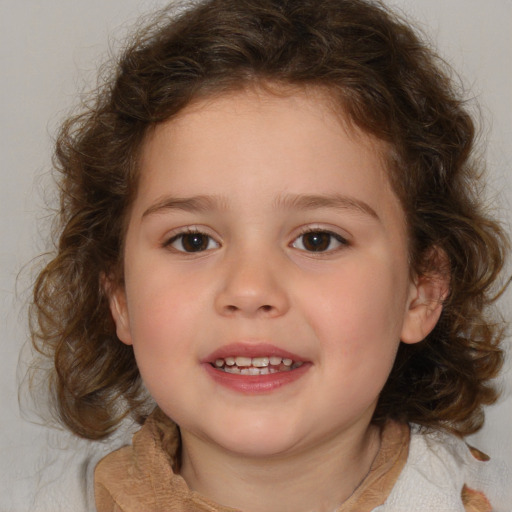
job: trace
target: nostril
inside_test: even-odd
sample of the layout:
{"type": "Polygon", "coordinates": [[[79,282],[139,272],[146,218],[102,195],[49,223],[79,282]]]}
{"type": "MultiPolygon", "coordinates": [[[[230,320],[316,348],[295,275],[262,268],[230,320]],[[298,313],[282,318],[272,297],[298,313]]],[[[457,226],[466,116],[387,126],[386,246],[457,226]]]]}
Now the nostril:
{"type": "Polygon", "coordinates": [[[272,306],[268,305],[264,305],[259,308],[265,312],[268,312],[272,310],[272,306]]]}

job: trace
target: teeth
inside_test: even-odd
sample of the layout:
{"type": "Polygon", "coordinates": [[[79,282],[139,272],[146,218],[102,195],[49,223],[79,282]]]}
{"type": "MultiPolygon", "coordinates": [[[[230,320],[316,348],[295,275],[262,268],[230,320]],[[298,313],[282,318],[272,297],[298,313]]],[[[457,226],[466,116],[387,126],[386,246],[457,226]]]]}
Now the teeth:
{"type": "Polygon", "coordinates": [[[260,357],[256,358],[252,358],[252,366],[259,368],[267,367],[269,364],[269,358],[267,357],[260,357]]]}
{"type": "Polygon", "coordinates": [[[214,361],[215,367],[229,373],[247,375],[264,375],[276,373],[282,371],[289,371],[302,366],[303,362],[294,362],[292,359],[275,356],[265,356],[252,358],[243,356],[229,356],[224,359],[220,358],[214,361]]]}
{"type": "Polygon", "coordinates": [[[241,366],[246,366],[244,367],[251,366],[252,361],[250,357],[243,357],[239,356],[235,358],[236,365],[240,367],[241,366]]]}

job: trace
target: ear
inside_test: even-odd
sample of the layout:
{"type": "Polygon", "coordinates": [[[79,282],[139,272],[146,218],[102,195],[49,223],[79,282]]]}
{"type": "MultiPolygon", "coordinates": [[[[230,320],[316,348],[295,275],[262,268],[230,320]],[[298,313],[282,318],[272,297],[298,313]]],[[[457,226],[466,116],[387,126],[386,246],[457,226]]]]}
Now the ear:
{"type": "Polygon", "coordinates": [[[449,285],[448,258],[443,250],[435,248],[430,251],[430,256],[426,256],[433,263],[436,270],[417,277],[411,282],[406,312],[401,334],[401,341],[408,344],[419,343],[433,330],[439,319],[443,308],[443,303],[449,293],[449,285]]]}
{"type": "Polygon", "coordinates": [[[102,277],[102,285],[108,298],[110,310],[115,324],[117,337],[124,343],[128,345],[132,345],[132,341],[129,317],[125,288],[122,284],[115,283],[110,279],[106,277],[102,277]]]}

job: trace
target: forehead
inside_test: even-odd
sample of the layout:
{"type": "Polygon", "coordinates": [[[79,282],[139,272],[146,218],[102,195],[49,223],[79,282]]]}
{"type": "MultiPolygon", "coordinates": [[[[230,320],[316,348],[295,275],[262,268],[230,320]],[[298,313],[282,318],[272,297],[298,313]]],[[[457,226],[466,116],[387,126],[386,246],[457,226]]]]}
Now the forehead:
{"type": "Polygon", "coordinates": [[[148,135],[141,152],[139,186],[131,212],[140,219],[147,210],[170,197],[178,199],[201,196],[216,196],[218,205],[228,206],[240,212],[275,209],[276,204],[305,204],[281,200],[285,197],[314,196],[343,196],[354,203],[365,204],[380,216],[405,225],[403,209],[391,187],[386,164],[387,147],[381,141],[359,129],[331,105],[329,97],[322,91],[308,89],[278,94],[264,90],[251,89],[196,101],[170,120],[154,127],[148,135]]]}
{"type": "Polygon", "coordinates": [[[179,169],[183,166],[189,167],[199,165],[206,176],[208,168],[213,173],[213,164],[222,152],[222,166],[237,165],[240,174],[254,174],[256,170],[263,171],[265,164],[268,169],[286,162],[298,170],[309,163],[311,180],[314,181],[320,167],[327,165],[325,160],[337,157],[353,167],[355,173],[360,167],[372,167],[378,179],[387,185],[387,145],[356,127],[334,102],[328,92],[316,88],[277,90],[256,88],[215,96],[195,101],[170,120],[151,129],[143,145],[140,159],[141,187],[148,186],[155,168],[165,166],[178,182],[180,177],[179,169]]]}

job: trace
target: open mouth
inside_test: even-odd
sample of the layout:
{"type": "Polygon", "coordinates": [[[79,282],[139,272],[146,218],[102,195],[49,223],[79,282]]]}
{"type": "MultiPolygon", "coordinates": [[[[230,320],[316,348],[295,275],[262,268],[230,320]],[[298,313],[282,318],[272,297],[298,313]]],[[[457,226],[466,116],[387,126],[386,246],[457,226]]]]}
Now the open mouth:
{"type": "Polygon", "coordinates": [[[291,371],[302,366],[303,362],[277,356],[250,357],[244,356],[228,356],[230,357],[216,359],[211,365],[218,370],[228,373],[244,375],[265,375],[291,371]]]}

